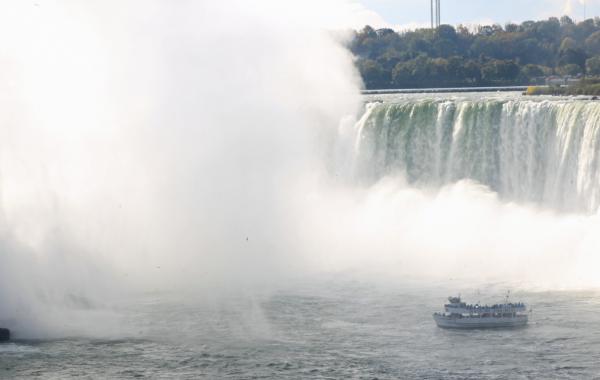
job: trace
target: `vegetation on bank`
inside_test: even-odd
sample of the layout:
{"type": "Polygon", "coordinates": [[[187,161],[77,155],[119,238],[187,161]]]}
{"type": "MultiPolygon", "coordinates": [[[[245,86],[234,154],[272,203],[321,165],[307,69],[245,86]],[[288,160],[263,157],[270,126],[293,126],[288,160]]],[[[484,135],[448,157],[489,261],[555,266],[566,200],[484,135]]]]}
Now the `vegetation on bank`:
{"type": "Polygon", "coordinates": [[[529,86],[526,92],[526,95],[581,95],[600,96],[600,78],[589,78],[581,81],[580,83],[568,86],[529,86]]]}
{"type": "Polygon", "coordinates": [[[591,75],[600,76],[600,18],[590,19],[577,23],[564,15],[560,20],[556,18],[540,21],[526,21],[520,24],[480,26],[473,30],[460,26],[443,25],[436,29],[421,29],[399,33],[389,29],[374,30],[370,25],[355,33],[349,44],[350,49],[356,57],[356,64],[368,89],[443,87],[488,86],[503,86],[543,84],[545,77],[553,75],[591,75]]]}

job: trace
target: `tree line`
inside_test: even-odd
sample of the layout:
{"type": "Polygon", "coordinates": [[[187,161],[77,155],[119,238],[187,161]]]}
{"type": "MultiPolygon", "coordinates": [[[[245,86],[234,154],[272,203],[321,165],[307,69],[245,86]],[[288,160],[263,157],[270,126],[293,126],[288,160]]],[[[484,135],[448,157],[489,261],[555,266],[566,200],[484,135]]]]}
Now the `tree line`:
{"type": "Polygon", "coordinates": [[[577,23],[567,16],[540,21],[526,21],[520,24],[492,25],[479,26],[473,29],[462,26],[441,25],[438,29],[419,29],[412,31],[396,32],[391,29],[374,29],[368,25],[354,34],[349,43],[349,48],[356,57],[356,64],[368,89],[481,86],[528,85],[542,82],[547,75],[583,75],[600,76],[600,18],[590,19],[577,23]]]}

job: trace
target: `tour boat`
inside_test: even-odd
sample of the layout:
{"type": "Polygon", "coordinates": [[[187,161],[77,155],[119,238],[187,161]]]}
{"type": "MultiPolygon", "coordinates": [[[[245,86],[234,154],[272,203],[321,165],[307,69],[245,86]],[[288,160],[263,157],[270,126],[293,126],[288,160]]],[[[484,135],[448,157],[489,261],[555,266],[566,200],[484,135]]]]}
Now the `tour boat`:
{"type": "Polygon", "coordinates": [[[520,302],[516,303],[508,302],[508,295],[505,303],[491,305],[467,304],[461,300],[460,296],[448,298],[449,303],[445,305],[443,313],[434,313],[433,317],[437,325],[442,328],[470,329],[485,328],[510,327],[518,327],[525,326],[528,322],[528,310],[525,304],[520,302]]]}

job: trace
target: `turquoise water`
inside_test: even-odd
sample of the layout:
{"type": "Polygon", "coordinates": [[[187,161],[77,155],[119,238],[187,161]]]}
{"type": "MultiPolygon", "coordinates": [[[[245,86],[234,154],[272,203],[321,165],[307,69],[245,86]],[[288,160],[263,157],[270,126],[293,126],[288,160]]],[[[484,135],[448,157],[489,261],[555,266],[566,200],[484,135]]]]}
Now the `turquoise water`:
{"type": "Polygon", "coordinates": [[[585,99],[536,97],[524,97],[516,93],[499,94],[468,94],[438,95],[434,94],[370,96],[366,112],[359,124],[356,140],[356,169],[361,175],[375,181],[386,175],[403,174],[413,185],[436,187],[463,179],[474,180],[489,187],[506,200],[535,203],[565,211],[595,212],[600,204],[600,102],[585,99]]]}

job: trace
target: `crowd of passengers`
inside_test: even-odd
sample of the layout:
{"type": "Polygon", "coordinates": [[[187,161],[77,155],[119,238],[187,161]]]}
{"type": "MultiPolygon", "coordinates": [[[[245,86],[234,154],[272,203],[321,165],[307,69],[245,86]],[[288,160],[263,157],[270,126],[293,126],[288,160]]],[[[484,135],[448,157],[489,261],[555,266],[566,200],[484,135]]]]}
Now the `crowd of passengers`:
{"type": "MultiPolygon", "coordinates": [[[[491,306],[486,305],[482,306],[477,304],[478,305],[469,305],[459,306],[459,307],[463,308],[472,309],[477,309],[481,308],[486,309],[497,309],[516,308],[520,308],[525,307],[525,303],[519,303],[497,304],[495,304],[491,306]]],[[[451,305],[446,305],[452,307],[458,307],[451,305]]]]}

